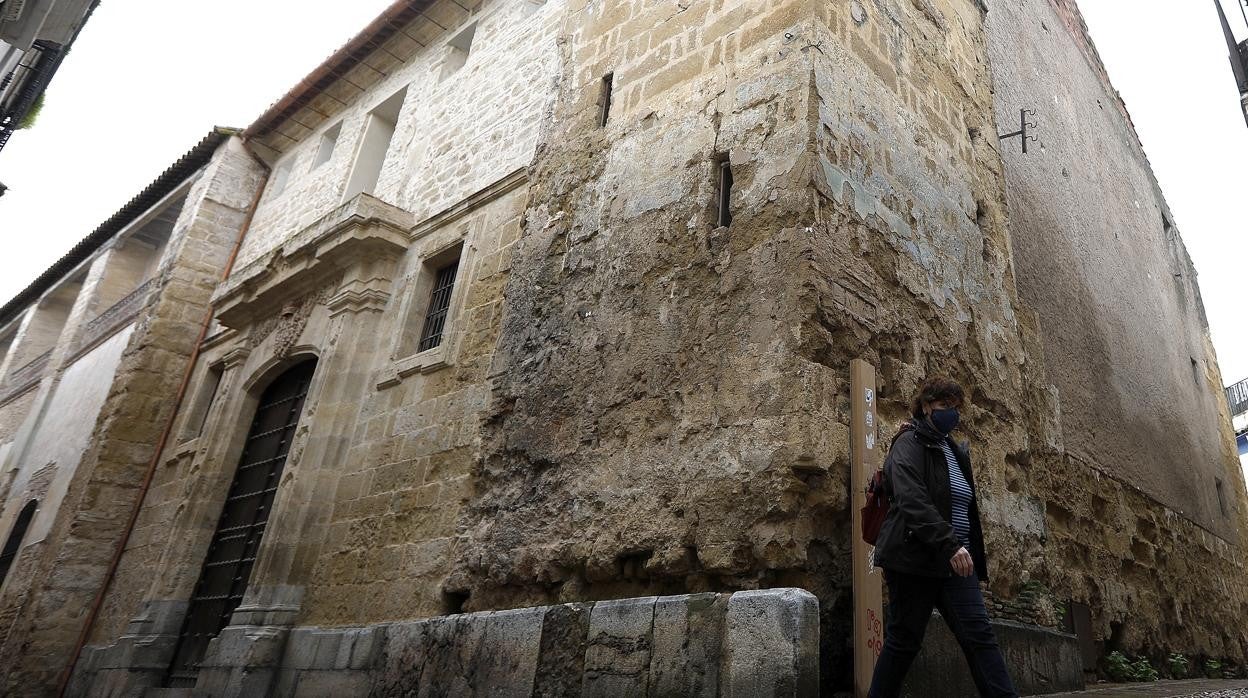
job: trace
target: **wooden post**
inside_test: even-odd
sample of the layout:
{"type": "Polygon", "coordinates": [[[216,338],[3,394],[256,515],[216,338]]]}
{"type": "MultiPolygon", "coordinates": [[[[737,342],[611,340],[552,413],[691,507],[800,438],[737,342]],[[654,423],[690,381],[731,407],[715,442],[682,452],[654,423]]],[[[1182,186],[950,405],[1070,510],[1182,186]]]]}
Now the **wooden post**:
{"type": "Polygon", "coordinates": [[[854,681],[856,698],[866,698],[875,664],[883,645],[882,576],[879,570],[867,566],[871,547],[861,537],[861,509],[865,503],[865,489],[870,478],[879,465],[878,427],[876,409],[876,376],[874,367],[863,360],[858,359],[851,361],[851,504],[853,520],[852,540],[854,622],[854,681]]]}

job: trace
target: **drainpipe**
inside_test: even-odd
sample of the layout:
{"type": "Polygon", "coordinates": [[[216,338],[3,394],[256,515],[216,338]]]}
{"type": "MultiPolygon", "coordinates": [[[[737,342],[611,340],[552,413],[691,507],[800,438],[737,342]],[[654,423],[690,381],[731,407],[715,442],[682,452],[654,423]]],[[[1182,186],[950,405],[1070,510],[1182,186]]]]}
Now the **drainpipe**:
{"type": "MultiPolygon", "coordinates": [[[[89,637],[117,571],[123,554],[135,527],[165,447],[184,399],[203,344],[215,314],[210,304],[203,318],[198,336],[191,353],[173,403],[173,408],[158,440],[122,536],[115,549],[106,574],[88,614],[68,663],[60,678],[57,694],[59,698],[64,698],[79,656],[89,637]]],[[[248,153],[263,169],[265,176],[253,197],[220,279],[222,283],[228,279],[244,240],[252,224],[261,196],[265,190],[272,172],[271,168],[244,141],[244,146],[248,153]]]]}

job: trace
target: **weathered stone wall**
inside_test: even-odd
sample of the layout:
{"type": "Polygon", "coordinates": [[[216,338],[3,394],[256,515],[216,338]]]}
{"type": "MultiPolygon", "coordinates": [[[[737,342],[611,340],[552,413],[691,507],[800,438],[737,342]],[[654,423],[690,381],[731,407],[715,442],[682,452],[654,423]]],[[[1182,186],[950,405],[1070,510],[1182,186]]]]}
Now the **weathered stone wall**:
{"type": "Polygon", "coordinates": [[[387,77],[356,98],[347,109],[333,104],[333,117],[284,153],[276,167],[290,167],[289,179],[279,195],[269,186],[240,255],[240,266],[251,262],[341,203],[370,111],[401,89],[408,90],[374,195],[413,213],[421,220],[447,208],[531,161],[541,112],[551,88],[555,33],[563,2],[534,3],[527,0],[474,0],[470,2],[439,2],[426,12],[447,30],[417,35],[429,41],[426,49],[411,41],[387,49],[401,56],[415,56],[395,66],[387,77]],[[444,77],[447,39],[472,22],[478,23],[470,55],[464,67],[444,77]],[[341,133],[330,161],[314,168],[321,134],[341,123],[341,133]]]}
{"type": "Polygon", "coordinates": [[[1019,109],[1033,109],[1038,139],[1024,156],[1017,138],[1000,142],[1006,177],[1014,268],[1021,300],[1034,314],[1037,334],[1028,354],[1035,393],[1027,449],[1010,455],[1006,486],[1019,497],[991,511],[1010,531],[1008,567],[1018,577],[1042,581],[1058,595],[1091,606],[1096,639],[1107,648],[1161,655],[1173,651],[1245,658],[1248,642],[1241,627],[1248,601],[1242,583],[1248,505],[1194,269],[1121,100],[1111,86],[1074,4],[1063,0],[1021,0],[994,5],[988,23],[999,133],[1018,131],[1019,109]]]}
{"type": "Polygon", "coordinates": [[[1015,323],[999,161],[986,138],[992,115],[981,11],[974,3],[901,4],[730,2],[684,6],[623,2],[569,5],[560,91],[536,161],[525,235],[513,264],[477,490],[459,526],[466,532],[447,591],[466,598],[467,609],[634,594],[796,584],[819,591],[829,680],[843,685],[850,650],[847,487],[848,361],[863,355],[882,367],[885,415],[894,424],[915,384],[929,371],[953,374],[976,386],[967,431],[984,446],[984,499],[1006,496],[994,466],[1026,439],[1020,416],[1022,339],[1015,323]],[[725,153],[735,173],[731,227],[715,227],[716,165],[725,153]],[[614,107],[605,128],[598,128],[599,85],[606,73],[614,73],[614,107]]]}
{"type": "Polygon", "coordinates": [[[191,351],[210,294],[233,245],[258,179],[259,168],[236,140],[223,146],[220,156],[197,181],[176,227],[167,265],[160,273],[160,288],[142,314],[120,360],[115,379],[94,426],[90,447],[83,457],[34,564],[33,585],[0,650],[0,665],[4,665],[3,691],[35,695],[50,689],[65,666],[126,520],[164,421],[170,416],[181,371],[191,351]]]}
{"type": "MultiPolygon", "coordinates": [[[[163,676],[261,390],[289,362],[315,355],[319,365],[243,604],[208,656],[202,686],[292,687],[322,680],[348,688],[377,680],[338,666],[344,631],[326,630],[325,657],[306,662],[308,627],[356,626],[455,613],[650,595],[802,585],[819,597],[824,690],[845,689],[850,675],[849,361],[862,356],[878,367],[882,439],[892,433],[919,381],[931,374],[953,375],[971,389],[962,432],[973,444],[991,562],[993,606],[1052,627],[1068,599],[1092,605],[1099,638],[1126,649],[1169,650],[1244,657],[1243,633],[1217,616],[1245,617],[1239,540],[1161,503],[1112,457],[1121,446],[1097,440],[1103,424],[1067,411],[1069,358],[1056,348],[1081,345],[1035,303],[1038,275],[1018,231],[1047,227],[1055,211],[1033,196],[1015,202],[1028,160],[1003,160],[994,130],[1010,91],[993,87],[984,6],[969,0],[724,0],[701,2],[496,0],[479,4],[437,2],[412,31],[428,46],[388,44],[386,76],[330,112],[321,125],[294,127],[277,166],[292,165],[284,192],[266,194],[235,273],[215,294],[219,325],[207,344],[178,431],[198,413],[205,431],[168,451],[92,640],[109,659],[106,681],[155,684],[163,676]],[[340,202],[367,112],[407,84],[409,90],[376,195],[340,202]],[[444,345],[430,353],[410,349],[428,304],[431,272],[459,247],[461,264],[444,345]],[[449,75],[447,39],[471,20],[465,8],[479,10],[473,56],[449,75]],[[731,225],[718,226],[718,173],[726,160],[732,167],[731,225]],[[342,134],[331,161],[311,170],[322,132],[342,118],[342,134]],[[1051,592],[1036,609],[1015,599],[1039,582],[1051,592]],[[205,394],[209,369],[223,371],[216,400],[205,394]],[[600,121],[607,75],[614,89],[607,121],[600,121]]],[[[1194,281],[1182,280],[1185,296],[1162,313],[1211,366],[1194,281]]],[[[1211,421],[1223,409],[1163,374],[1154,382],[1124,382],[1120,391],[1174,390],[1211,421]]],[[[1182,249],[1142,246],[1131,267],[1146,277],[1172,261],[1189,277],[1182,249]]],[[[1145,316],[1119,282],[1086,288],[1145,316]]],[[[1195,431],[1191,451],[1219,459],[1222,435],[1195,431]]],[[[1243,527],[1243,492],[1227,481],[1236,511],[1227,531],[1243,527]]],[[[1054,309],[1093,307],[1091,296],[1060,296],[1054,309]]],[[[448,643],[457,620],[419,625],[448,643]]],[[[239,197],[255,177],[234,171],[229,190],[239,197]]],[[[1071,313],[1094,323],[1122,326],[1121,316],[1071,313]]],[[[1104,248],[1088,249],[1101,267],[1119,264],[1104,248]]],[[[1105,172],[1089,162],[1086,180],[1098,187],[1105,172]]],[[[1079,227],[1055,226],[1066,241],[1081,239],[1079,227]]],[[[1150,182],[1140,158],[1131,182],[1150,182]]],[[[117,426],[139,414],[120,404],[117,426]]],[[[1065,59],[1088,66],[1078,46],[1065,59]]]]}

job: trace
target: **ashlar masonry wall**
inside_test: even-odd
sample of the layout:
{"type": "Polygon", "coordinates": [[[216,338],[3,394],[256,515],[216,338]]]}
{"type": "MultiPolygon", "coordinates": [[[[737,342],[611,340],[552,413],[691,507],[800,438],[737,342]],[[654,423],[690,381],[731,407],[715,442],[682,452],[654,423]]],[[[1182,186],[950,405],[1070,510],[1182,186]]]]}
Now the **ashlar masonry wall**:
{"type": "Polygon", "coordinates": [[[554,36],[563,3],[526,0],[475,0],[471,2],[437,2],[425,11],[434,20],[417,22],[386,47],[391,53],[410,58],[392,68],[386,77],[356,98],[348,108],[336,107],[317,129],[283,151],[274,163],[275,171],[289,170],[280,193],[271,181],[239,256],[240,267],[250,263],[342,203],[359,152],[370,112],[388,99],[403,94],[397,124],[375,188],[370,193],[425,220],[531,162],[539,124],[554,79],[554,36]],[[448,70],[448,39],[475,26],[471,50],[465,63],[455,71],[448,70]],[[322,164],[316,164],[325,132],[341,129],[331,156],[322,164]],[[430,43],[427,49],[404,37],[407,32],[430,43]]]}
{"type": "Polygon", "coordinates": [[[127,342],[83,457],[65,488],[64,497],[30,566],[33,583],[4,638],[2,692],[31,695],[52,691],[65,668],[132,506],[162,425],[173,410],[172,397],[196,337],[211,292],[234,243],[252,197],[247,194],[258,186],[258,166],[237,140],[223,144],[215,161],[200,174],[190,192],[174,233],[158,283],[127,342]]]}

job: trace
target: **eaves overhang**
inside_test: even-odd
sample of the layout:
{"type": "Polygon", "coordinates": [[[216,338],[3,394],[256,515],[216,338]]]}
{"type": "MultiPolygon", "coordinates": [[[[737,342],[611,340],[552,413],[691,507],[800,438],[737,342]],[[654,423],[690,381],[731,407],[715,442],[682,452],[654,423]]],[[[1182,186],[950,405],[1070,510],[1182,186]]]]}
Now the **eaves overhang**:
{"type": "Polygon", "coordinates": [[[0,327],[7,325],[23,311],[81,263],[92,256],[115,235],[176,189],[187,179],[208,164],[219,146],[231,137],[241,133],[237,128],[215,127],[198,143],[117,212],[102,223],[0,309],[0,327]]]}

